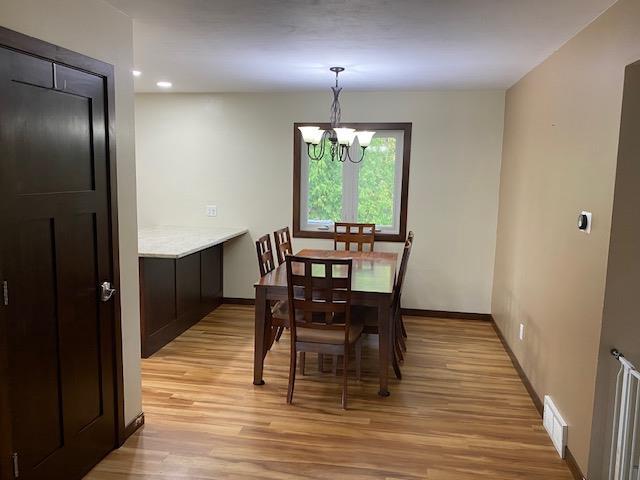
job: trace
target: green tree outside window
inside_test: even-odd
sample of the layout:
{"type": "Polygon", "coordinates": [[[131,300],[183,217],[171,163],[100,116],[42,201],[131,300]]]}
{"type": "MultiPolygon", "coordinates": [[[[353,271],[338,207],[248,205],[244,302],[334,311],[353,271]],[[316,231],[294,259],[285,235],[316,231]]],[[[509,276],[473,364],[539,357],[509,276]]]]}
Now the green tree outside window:
{"type": "MultiPolygon", "coordinates": [[[[396,139],[392,137],[375,137],[366,151],[365,159],[358,165],[331,160],[329,152],[331,146],[327,140],[324,157],[318,161],[309,160],[308,193],[308,221],[344,221],[342,210],[344,175],[343,168],[359,169],[357,187],[357,222],[374,223],[381,226],[393,226],[396,158],[396,139]]],[[[359,156],[359,151],[354,153],[359,156]]]]}
{"type": "Polygon", "coordinates": [[[394,200],[395,172],[396,159],[395,155],[396,149],[396,139],[392,137],[375,138],[367,149],[365,158],[361,164],[358,183],[358,200],[357,221],[361,223],[374,223],[381,226],[393,226],[394,200]]]}

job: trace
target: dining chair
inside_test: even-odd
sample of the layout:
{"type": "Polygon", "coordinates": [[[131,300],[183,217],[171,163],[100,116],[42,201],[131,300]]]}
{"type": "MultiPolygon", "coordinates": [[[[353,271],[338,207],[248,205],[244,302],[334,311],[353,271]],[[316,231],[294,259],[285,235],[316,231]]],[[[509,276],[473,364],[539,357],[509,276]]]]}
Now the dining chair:
{"type": "Polygon", "coordinates": [[[273,234],[275,242],[275,247],[278,264],[281,265],[285,262],[285,255],[293,255],[293,250],[290,233],[289,227],[288,226],[274,232],[273,234]]]}
{"type": "MultiPolygon", "coordinates": [[[[398,379],[402,378],[400,365],[404,360],[403,351],[406,351],[406,342],[407,334],[402,316],[401,303],[401,299],[404,282],[414,239],[414,233],[410,231],[404,246],[400,266],[394,287],[391,305],[390,314],[393,318],[394,340],[393,348],[394,352],[392,363],[395,375],[398,379]]],[[[377,312],[375,308],[358,306],[353,308],[353,315],[360,319],[364,322],[364,333],[373,334],[378,334],[378,325],[377,312]]]]}
{"type": "Polygon", "coordinates": [[[374,251],[375,231],[375,224],[371,223],[358,223],[336,222],[334,225],[334,250],[345,250],[350,251],[352,244],[356,246],[358,251],[364,251],[364,247],[368,245],[369,251],[374,251]],[[338,245],[344,245],[341,247],[338,245]]]}
{"type": "Polygon", "coordinates": [[[304,353],[311,352],[343,356],[343,369],[342,408],[347,409],[349,357],[350,353],[355,350],[356,360],[356,377],[360,379],[363,323],[353,322],[351,316],[351,301],[352,259],[323,259],[293,256],[286,256],[287,282],[289,309],[289,324],[291,336],[290,366],[287,403],[292,403],[295,380],[297,355],[300,351],[301,370],[304,375],[304,353]]]}
{"type": "Polygon", "coordinates": [[[401,299],[404,281],[413,244],[414,238],[414,232],[410,231],[404,247],[400,268],[394,289],[394,295],[392,303],[392,309],[394,316],[394,323],[396,330],[396,348],[398,351],[398,357],[402,362],[403,358],[402,351],[406,351],[406,344],[407,332],[404,323],[401,310],[401,299]]]}
{"type": "MultiPolygon", "coordinates": [[[[288,306],[288,301],[278,301],[271,305],[268,311],[271,321],[272,328],[271,333],[265,340],[267,344],[266,352],[270,349],[274,342],[279,340],[285,328],[288,324],[289,316],[287,308],[288,306]]],[[[272,243],[269,234],[265,234],[256,240],[256,249],[260,274],[263,277],[274,270],[276,267],[274,260],[272,243]]]]}

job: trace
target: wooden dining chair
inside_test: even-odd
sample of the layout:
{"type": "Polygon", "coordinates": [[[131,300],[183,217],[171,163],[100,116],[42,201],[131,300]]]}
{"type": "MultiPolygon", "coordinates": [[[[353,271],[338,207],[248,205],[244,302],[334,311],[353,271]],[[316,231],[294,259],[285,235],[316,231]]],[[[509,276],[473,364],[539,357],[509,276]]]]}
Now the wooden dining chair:
{"type": "Polygon", "coordinates": [[[361,343],[363,327],[362,323],[352,321],[351,306],[352,259],[323,259],[293,256],[286,256],[287,282],[289,309],[289,323],[291,335],[290,369],[287,399],[288,404],[292,403],[295,382],[297,353],[301,352],[300,359],[302,372],[304,375],[304,353],[311,352],[343,356],[343,373],[342,408],[347,409],[349,356],[354,349],[356,356],[356,377],[360,379],[361,361],[361,343]]]}
{"type": "Polygon", "coordinates": [[[392,310],[394,317],[394,323],[396,331],[396,348],[400,362],[403,360],[403,356],[402,351],[406,351],[406,344],[407,332],[404,323],[401,310],[401,299],[404,281],[413,244],[414,238],[414,233],[410,231],[404,247],[400,268],[394,289],[394,294],[392,304],[392,310]]]}
{"type": "Polygon", "coordinates": [[[289,228],[288,226],[274,232],[273,234],[275,242],[275,247],[278,264],[281,265],[285,262],[285,255],[293,255],[293,250],[289,228]]]}
{"type": "MultiPolygon", "coordinates": [[[[400,365],[404,360],[403,351],[406,351],[406,342],[407,334],[402,316],[401,305],[401,299],[403,287],[414,238],[414,233],[410,231],[404,246],[400,266],[394,287],[391,305],[390,314],[393,318],[393,342],[394,352],[392,365],[397,378],[401,380],[402,376],[400,365]]],[[[353,315],[360,319],[364,322],[364,332],[371,334],[378,334],[378,320],[377,316],[378,312],[375,308],[359,306],[353,308],[353,315]]]]}
{"type": "Polygon", "coordinates": [[[371,223],[356,223],[336,222],[334,226],[334,250],[345,250],[350,251],[352,244],[356,246],[358,251],[367,251],[363,248],[368,246],[368,251],[374,251],[375,233],[375,224],[371,223]]]}
{"type": "MultiPolygon", "coordinates": [[[[270,349],[274,342],[279,340],[285,328],[288,324],[289,318],[287,301],[278,301],[271,305],[268,311],[271,321],[272,326],[270,335],[266,336],[267,347],[266,351],[270,349]]],[[[256,240],[256,249],[260,274],[263,277],[274,270],[276,267],[274,260],[272,243],[269,234],[266,234],[256,240]]]]}
{"type": "Polygon", "coordinates": [[[260,275],[262,277],[274,270],[276,266],[274,260],[272,243],[269,234],[265,234],[256,240],[256,248],[258,259],[260,275]]]}

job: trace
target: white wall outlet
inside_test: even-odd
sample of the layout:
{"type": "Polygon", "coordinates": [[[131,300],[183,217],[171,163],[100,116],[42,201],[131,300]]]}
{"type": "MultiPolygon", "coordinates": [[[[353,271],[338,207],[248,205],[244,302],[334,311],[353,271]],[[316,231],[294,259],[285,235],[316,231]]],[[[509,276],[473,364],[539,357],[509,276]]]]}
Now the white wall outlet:
{"type": "Polygon", "coordinates": [[[521,340],[521,342],[524,338],[524,324],[521,323],[519,329],[519,340],[521,340]]]}
{"type": "Polygon", "coordinates": [[[213,205],[207,205],[206,208],[206,215],[210,217],[216,217],[217,215],[217,206],[213,205]]]}

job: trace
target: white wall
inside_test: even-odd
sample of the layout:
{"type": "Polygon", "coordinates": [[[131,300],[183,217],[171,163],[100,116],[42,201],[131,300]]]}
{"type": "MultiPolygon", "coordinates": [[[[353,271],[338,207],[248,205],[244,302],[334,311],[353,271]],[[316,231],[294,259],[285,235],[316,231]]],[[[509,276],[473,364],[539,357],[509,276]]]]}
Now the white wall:
{"type": "MultiPolygon", "coordinates": [[[[145,226],[157,224],[247,226],[251,234],[225,246],[225,296],[251,298],[258,271],[253,240],[263,234],[292,223],[292,169],[293,123],[297,121],[326,121],[331,99],[329,91],[306,94],[142,94],[136,96],[136,140],[139,222],[145,226]],[[205,217],[204,208],[207,203],[218,205],[218,218],[205,217]]],[[[354,122],[414,122],[409,195],[408,227],[417,234],[403,297],[405,307],[466,312],[489,313],[493,274],[504,105],[504,91],[453,92],[357,93],[346,91],[342,95],[343,120],[354,122]]],[[[329,247],[330,241],[294,239],[294,249],[315,245],[329,247]]],[[[382,249],[400,249],[401,244],[376,245],[382,249]]]]}
{"type": "Polygon", "coordinates": [[[133,40],[131,19],[101,0],[1,0],[0,5],[0,25],[106,62],[115,66],[116,97],[116,123],[118,200],[121,280],[120,285],[122,312],[125,400],[125,421],[129,422],[141,412],[139,311],[135,177],[133,80],[130,72],[133,62],[133,40]]]}

